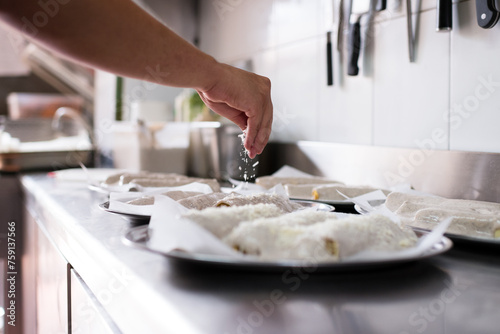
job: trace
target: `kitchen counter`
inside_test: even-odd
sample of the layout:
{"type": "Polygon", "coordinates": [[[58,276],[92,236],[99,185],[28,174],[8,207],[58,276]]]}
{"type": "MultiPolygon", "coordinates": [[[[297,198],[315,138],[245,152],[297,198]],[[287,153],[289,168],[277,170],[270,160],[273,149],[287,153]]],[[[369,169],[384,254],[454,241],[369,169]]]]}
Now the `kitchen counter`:
{"type": "MultiPolygon", "coordinates": [[[[126,246],[121,238],[132,226],[121,217],[101,210],[98,205],[107,200],[106,195],[91,191],[83,183],[58,181],[40,174],[22,176],[22,184],[26,194],[26,206],[38,225],[96,298],[115,332],[130,333],[282,333],[394,333],[398,334],[409,333],[498,333],[500,314],[500,262],[498,258],[499,247],[454,248],[447,253],[433,258],[386,269],[346,273],[310,273],[303,270],[286,270],[281,273],[238,272],[173,264],[162,256],[126,246]]],[[[73,319],[80,309],[72,309],[73,319]]]]}

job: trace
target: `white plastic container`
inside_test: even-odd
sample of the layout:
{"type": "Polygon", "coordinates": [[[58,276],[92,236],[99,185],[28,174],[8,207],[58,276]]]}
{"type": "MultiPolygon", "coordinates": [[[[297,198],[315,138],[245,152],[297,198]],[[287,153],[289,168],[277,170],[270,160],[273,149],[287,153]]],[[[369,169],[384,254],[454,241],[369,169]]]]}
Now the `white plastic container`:
{"type": "Polygon", "coordinates": [[[139,151],[140,153],[139,127],[137,123],[127,122],[116,122],[112,127],[112,139],[113,141],[112,148],[114,167],[119,169],[132,170],[141,170],[139,151]]]}
{"type": "Polygon", "coordinates": [[[141,169],[153,172],[164,172],[186,174],[187,170],[189,139],[189,132],[190,128],[189,123],[172,122],[170,123],[151,123],[146,126],[149,132],[149,140],[143,140],[140,153],[141,165],[141,169]]]}
{"type": "Polygon", "coordinates": [[[187,165],[189,141],[189,124],[172,122],[168,123],[157,122],[148,124],[142,123],[142,124],[131,122],[117,122],[113,127],[113,159],[115,168],[131,170],[139,170],[155,172],[187,174],[187,165]]]}
{"type": "Polygon", "coordinates": [[[169,122],[174,120],[173,112],[171,106],[167,102],[161,101],[132,101],[130,108],[130,121],[136,121],[141,120],[145,122],[169,122]]]}

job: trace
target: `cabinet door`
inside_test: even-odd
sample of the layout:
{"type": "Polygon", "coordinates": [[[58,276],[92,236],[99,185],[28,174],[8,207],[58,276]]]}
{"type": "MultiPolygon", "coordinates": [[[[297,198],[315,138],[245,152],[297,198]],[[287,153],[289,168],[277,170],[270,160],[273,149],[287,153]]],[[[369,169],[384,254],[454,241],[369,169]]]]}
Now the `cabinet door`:
{"type": "Polygon", "coordinates": [[[0,333],[7,334],[34,334],[33,322],[34,317],[34,278],[34,263],[33,258],[30,254],[27,261],[29,251],[34,251],[34,238],[31,233],[32,229],[23,224],[22,215],[22,192],[17,174],[0,174],[0,311],[6,312],[0,319],[0,333]],[[31,284],[25,284],[29,280],[31,284]]]}
{"type": "Polygon", "coordinates": [[[36,303],[37,307],[37,332],[40,334],[59,334],[68,333],[68,265],[66,261],[42,230],[43,229],[37,228],[37,262],[36,293],[37,299],[36,303]]]}
{"type": "Polygon", "coordinates": [[[37,269],[36,264],[37,253],[37,233],[38,227],[34,217],[32,217],[29,211],[25,209],[23,219],[24,221],[21,232],[23,252],[22,253],[21,268],[22,274],[22,289],[21,293],[22,299],[22,328],[16,332],[11,332],[12,328],[7,328],[11,331],[6,331],[6,334],[22,333],[25,334],[36,334],[36,318],[37,314],[36,303],[36,275],[37,269]]]}
{"type": "Polygon", "coordinates": [[[70,270],[71,304],[71,333],[78,334],[119,334],[121,332],[106,312],[96,297],[77,273],[72,269],[70,270]]]}

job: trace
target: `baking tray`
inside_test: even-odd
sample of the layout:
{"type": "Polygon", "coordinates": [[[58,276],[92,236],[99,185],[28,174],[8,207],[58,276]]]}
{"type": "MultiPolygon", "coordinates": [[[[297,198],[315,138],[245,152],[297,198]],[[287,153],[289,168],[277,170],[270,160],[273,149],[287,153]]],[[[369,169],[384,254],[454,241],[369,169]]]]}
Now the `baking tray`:
{"type": "MultiPolygon", "coordinates": [[[[468,236],[445,232],[444,235],[448,238],[452,240],[456,244],[462,245],[479,246],[495,246],[500,248],[500,239],[481,237],[468,236]]],[[[412,228],[415,232],[426,233],[430,232],[430,230],[411,226],[412,225],[407,225],[412,228]]]]}
{"type": "Polygon", "coordinates": [[[107,212],[112,213],[118,215],[127,220],[131,223],[134,224],[148,224],[151,218],[151,216],[147,215],[142,215],[124,212],[116,211],[109,209],[109,201],[106,201],[106,202],[99,204],[99,208],[107,212]]]}
{"type": "Polygon", "coordinates": [[[74,167],[78,167],[80,162],[86,165],[91,165],[92,163],[93,150],[80,150],[78,151],[57,151],[35,152],[18,152],[0,153],[0,172],[14,172],[36,170],[49,169],[53,170],[74,167]]]}
{"type": "MultiPolygon", "coordinates": [[[[99,204],[99,208],[107,212],[119,215],[134,224],[145,224],[149,223],[151,216],[149,215],[143,215],[121,211],[111,210],[109,207],[109,201],[99,204]]],[[[332,206],[324,203],[320,203],[312,201],[302,200],[294,200],[294,202],[298,203],[305,208],[314,208],[319,211],[328,212],[332,212],[336,209],[332,206]]]]}
{"type": "Polygon", "coordinates": [[[353,202],[346,200],[321,200],[323,199],[318,200],[308,199],[294,198],[290,198],[290,200],[295,201],[306,201],[311,202],[320,203],[333,206],[334,207],[336,212],[349,213],[353,213],[355,214],[360,213],[355,209],[355,205],[353,202]]]}
{"type": "MultiPolygon", "coordinates": [[[[308,272],[353,272],[387,268],[428,258],[441,254],[449,250],[453,245],[452,241],[448,238],[444,237],[425,253],[415,257],[349,262],[318,262],[314,263],[303,261],[294,261],[290,260],[284,261],[252,261],[242,260],[213,255],[199,254],[195,254],[177,250],[169,252],[163,252],[150,248],[148,244],[149,237],[148,233],[149,229],[147,225],[132,228],[124,235],[123,240],[125,244],[143,250],[164,256],[168,259],[177,263],[198,266],[209,266],[215,268],[227,269],[232,270],[276,272],[282,272],[288,269],[295,269],[299,268],[308,272]]],[[[426,233],[421,232],[416,232],[419,237],[426,233]]]]}

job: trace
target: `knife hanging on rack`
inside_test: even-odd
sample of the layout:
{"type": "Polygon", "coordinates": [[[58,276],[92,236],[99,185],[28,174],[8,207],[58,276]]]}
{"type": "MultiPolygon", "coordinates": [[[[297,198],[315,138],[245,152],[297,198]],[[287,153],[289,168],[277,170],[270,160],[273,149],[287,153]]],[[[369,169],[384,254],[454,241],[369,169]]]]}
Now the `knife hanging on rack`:
{"type": "Polygon", "coordinates": [[[348,42],[348,67],[347,74],[350,76],[357,76],[359,72],[358,62],[361,51],[362,46],[361,33],[361,21],[362,17],[370,13],[372,9],[371,5],[373,1],[369,0],[351,0],[350,9],[348,20],[349,27],[348,42]]]}
{"type": "MultiPolygon", "coordinates": [[[[365,29],[371,29],[374,17],[374,12],[379,12],[384,10],[387,8],[387,4],[386,0],[351,0],[350,4],[350,8],[348,16],[348,24],[349,28],[348,39],[348,70],[347,74],[351,76],[356,76],[359,72],[358,62],[362,47],[366,45],[367,41],[362,42],[361,21],[364,15],[369,18],[365,21],[368,27],[365,29]]],[[[367,33],[364,37],[370,36],[367,33]]]]}
{"type": "Polygon", "coordinates": [[[376,5],[375,9],[377,12],[385,10],[387,7],[387,0],[378,0],[376,5]]]}
{"type": "Polygon", "coordinates": [[[452,0],[437,0],[436,15],[437,20],[436,31],[448,31],[452,30],[452,0]]]}
{"type": "Polygon", "coordinates": [[[412,14],[412,5],[411,0],[406,0],[407,28],[408,41],[409,55],[409,59],[410,63],[416,62],[415,61],[415,40],[413,31],[412,14]]]}
{"type": "MultiPolygon", "coordinates": [[[[341,58],[342,54],[344,38],[343,38],[345,26],[345,21],[344,16],[345,12],[344,4],[344,0],[340,0],[339,5],[338,13],[338,17],[337,44],[337,51],[338,53],[341,58]]],[[[335,0],[332,1],[335,2],[335,0]]]]}
{"type": "Polygon", "coordinates": [[[496,25],[500,18],[500,4],[497,9],[495,0],[476,0],[476,13],[478,25],[482,28],[489,29],[496,25]]]}
{"type": "Polygon", "coordinates": [[[359,72],[358,61],[360,53],[361,45],[361,32],[360,17],[353,22],[354,23],[349,23],[350,27],[349,28],[349,34],[348,41],[349,45],[348,50],[348,75],[353,76],[357,76],[359,72]]]}
{"type": "MultiPolygon", "coordinates": [[[[327,72],[327,86],[333,86],[334,84],[334,59],[333,55],[332,36],[332,31],[330,30],[331,31],[327,31],[326,41],[327,39],[326,48],[326,60],[327,64],[326,68],[327,72]]],[[[332,20],[332,29],[335,24],[335,0],[331,0],[332,20]]]]}
{"type": "Polygon", "coordinates": [[[326,47],[327,55],[327,85],[329,86],[333,86],[334,82],[333,77],[333,54],[331,38],[331,31],[327,31],[327,43],[326,47]]]}

